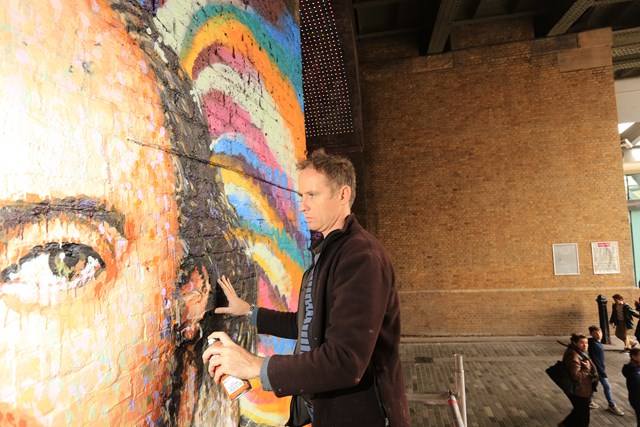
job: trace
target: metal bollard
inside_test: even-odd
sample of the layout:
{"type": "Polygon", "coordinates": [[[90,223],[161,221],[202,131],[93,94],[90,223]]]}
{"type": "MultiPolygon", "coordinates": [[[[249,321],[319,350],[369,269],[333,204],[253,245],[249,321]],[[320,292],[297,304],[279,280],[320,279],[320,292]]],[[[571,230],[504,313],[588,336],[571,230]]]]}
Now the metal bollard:
{"type": "Polygon", "coordinates": [[[448,404],[451,412],[452,418],[452,427],[465,427],[465,424],[462,418],[454,392],[449,391],[448,404]]]}
{"type": "Polygon", "coordinates": [[[602,331],[602,338],[601,342],[607,344],[611,344],[611,341],[609,327],[609,319],[607,311],[607,301],[606,297],[601,293],[596,299],[598,303],[598,308],[600,327],[602,331]]]}
{"type": "Polygon", "coordinates": [[[467,425],[466,397],[465,384],[465,380],[463,364],[463,356],[460,354],[454,354],[455,362],[455,374],[454,381],[455,395],[459,397],[459,407],[463,424],[466,427],[467,425]]]}

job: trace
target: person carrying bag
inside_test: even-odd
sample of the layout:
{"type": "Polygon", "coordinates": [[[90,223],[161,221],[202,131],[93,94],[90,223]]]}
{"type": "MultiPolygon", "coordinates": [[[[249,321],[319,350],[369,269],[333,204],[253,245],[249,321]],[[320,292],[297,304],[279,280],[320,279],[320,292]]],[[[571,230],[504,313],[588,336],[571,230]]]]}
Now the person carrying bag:
{"type": "Polygon", "coordinates": [[[557,426],[562,427],[588,427],[590,420],[590,412],[589,403],[598,382],[598,374],[595,366],[591,361],[588,354],[588,338],[584,335],[573,333],[571,337],[571,341],[564,352],[562,361],[547,369],[547,372],[565,393],[571,402],[573,407],[571,413],[557,426]],[[558,382],[553,377],[560,378],[558,382]],[[565,373],[561,372],[563,367],[565,373]]]}

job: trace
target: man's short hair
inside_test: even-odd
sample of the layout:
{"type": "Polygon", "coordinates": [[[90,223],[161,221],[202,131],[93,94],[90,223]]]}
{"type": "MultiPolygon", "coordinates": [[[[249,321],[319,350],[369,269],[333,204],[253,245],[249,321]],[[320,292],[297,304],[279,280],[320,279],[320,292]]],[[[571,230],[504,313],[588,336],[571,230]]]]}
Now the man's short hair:
{"type": "Polygon", "coordinates": [[[632,348],[629,353],[630,357],[637,356],[640,352],[640,348],[632,348]]]}
{"type": "Polygon", "coordinates": [[[625,299],[619,294],[615,294],[611,297],[615,300],[619,300],[623,301],[625,299]]]}
{"type": "Polygon", "coordinates": [[[355,169],[351,161],[345,157],[328,154],[323,149],[319,149],[312,152],[306,159],[299,162],[297,166],[298,170],[303,170],[311,167],[325,175],[334,191],[343,186],[349,186],[351,189],[350,206],[352,206],[356,195],[356,178],[355,169]]]}
{"type": "Polygon", "coordinates": [[[587,337],[585,335],[576,333],[573,333],[570,338],[571,341],[575,343],[582,339],[587,339],[587,337]]]}
{"type": "Polygon", "coordinates": [[[594,332],[601,331],[601,328],[595,325],[590,325],[588,329],[590,333],[594,332]]]}

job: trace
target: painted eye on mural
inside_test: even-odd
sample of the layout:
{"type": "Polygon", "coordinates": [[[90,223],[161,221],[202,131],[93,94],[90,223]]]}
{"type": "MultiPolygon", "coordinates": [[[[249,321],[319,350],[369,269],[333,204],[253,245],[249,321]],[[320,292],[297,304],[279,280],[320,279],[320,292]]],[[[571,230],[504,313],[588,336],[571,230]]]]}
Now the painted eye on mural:
{"type": "Polygon", "coordinates": [[[77,289],[97,279],[101,272],[105,271],[106,265],[101,256],[89,246],[81,243],[49,243],[33,247],[29,252],[16,263],[0,272],[0,296],[14,296],[24,303],[38,303],[42,305],[49,305],[57,300],[55,293],[77,289]]]}

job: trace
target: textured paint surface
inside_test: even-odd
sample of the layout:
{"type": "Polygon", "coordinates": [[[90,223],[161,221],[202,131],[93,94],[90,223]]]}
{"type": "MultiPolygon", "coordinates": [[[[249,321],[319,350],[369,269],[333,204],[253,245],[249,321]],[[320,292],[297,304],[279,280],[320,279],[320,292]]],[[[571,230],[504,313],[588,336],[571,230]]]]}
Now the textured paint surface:
{"type": "Polygon", "coordinates": [[[162,147],[169,146],[157,93],[139,51],[121,47],[131,43],[118,20],[106,4],[9,1],[0,12],[0,43],[4,59],[0,65],[0,135],[1,267],[3,275],[0,294],[0,424],[33,425],[154,424],[159,420],[171,362],[165,355],[174,353],[166,307],[172,294],[181,255],[177,244],[178,216],[173,194],[175,180],[169,158],[162,152],[129,143],[128,139],[151,141],[162,147]],[[73,256],[74,250],[64,251],[65,259],[46,245],[69,244],[80,252],[88,246],[104,265],[96,270],[80,259],[66,267],[82,269],[86,277],[79,282],[61,266],[73,256]],[[121,63],[137,65],[137,73],[120,67],[121,63]],[[52,261],[62,268],[51,268],[52,261]]]}
{"type": "MultiPolygon", "coordinates": [[[[244,346],[256,345],[245,323],[210,315],[216,301],[215,280],[218,274],[231,275],[239,293],[268,307],[295,310],[308,233],[298,212],[294,195],[295,165],[304,152],[298,25],[287,8],[277,2],[163,2],[154,19],[138,4],[119,0],[92,0],[31,2],[7,0],[0,14],[0,227],[0,425],[182,425],[283,424],[289,403],[261,390],[258,384],[238,403],[229,402],[211,382],[198,359],[203,345],[202,336],[222,327],[244,346]]],[[[292,351],[292,342],[260,336],[256,348],[263,354],[292,351]]]]}
{"type": "MultiPolygon", "coordinates": [[[[258,302],[260,306],[283,310],[296,310],[298,291],[306,255],[304,250],[308,233],[298,212],[296,199],[289,189],[293,188],[296,174],[295,164],[304,154],[304,123],[302,107],[302,78],[299,30],[294,18],[282,3],[261,1],[223,1],[209,2],[168,0],[157,12],[156,19],[166,41],[179,55],[181,63],[194,82],[194,89],[206,114],[211,140],[212,161],[224,165],[221,175],[225,195],[239,216],[239,223],[233,234],[241,237],[249,257],[254,263],[258,279],[258,302]]],[[[283,425],[288,414],[288,399],[279,399],[257,387],[240,402],[243,420],[271,425],[283,425]]],[[[258,352],[264,355],[292,352],[294,342],[259,336],[258,352]]]]}

